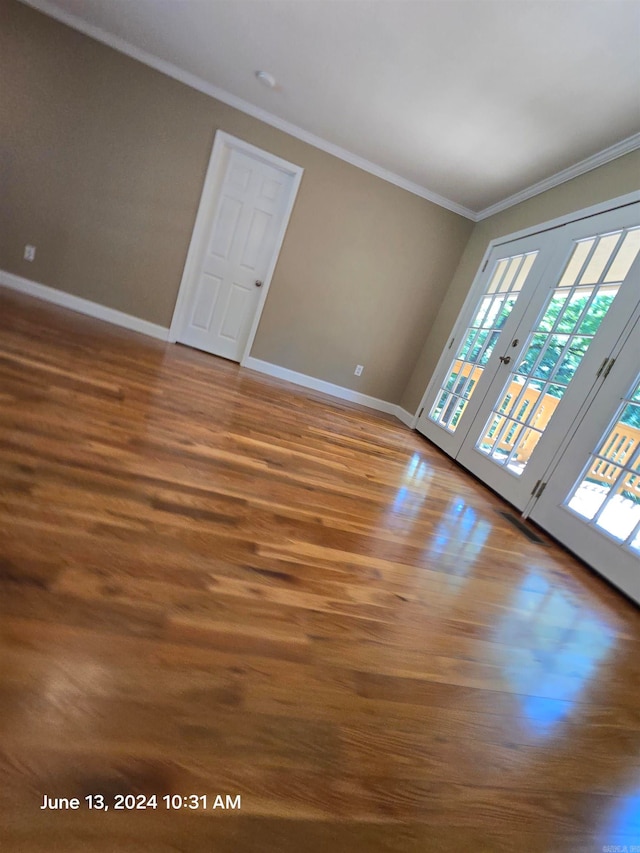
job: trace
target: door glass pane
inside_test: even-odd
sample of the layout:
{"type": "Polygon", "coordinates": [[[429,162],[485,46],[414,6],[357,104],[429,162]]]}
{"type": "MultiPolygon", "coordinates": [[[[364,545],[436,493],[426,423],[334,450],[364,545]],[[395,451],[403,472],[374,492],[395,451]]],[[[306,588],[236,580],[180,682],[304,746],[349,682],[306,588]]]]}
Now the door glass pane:
{"type": "Polygon", "coordinates": [[[591,525],[604,532],[640,556],[640,376],[636,385],[618,408],[614,420],[597,449],[591,456],[578,482],[564,504],[591,525]]]}
{"type": "Polygon", "coordinates": [[[587,238],[576,243],[558,285],[550,296],[542,317],[530,336],[518,366],[510,375],[475,447],[514,475],[520,475],[526,466],[610,307],[640,248],[640,228],[587,238]],[[618,279],[612,278],[612,270],[617,270],[618,279]]]}
{"type": "Polygon", "coordinates": [[[538,253],[536,251],[498,260],[485,292],[477,304],[472,322],[466,331],[451,363],[429,415],[431,420],[453,433],[496,345],[502,329],[520,294],[538,253]]]}

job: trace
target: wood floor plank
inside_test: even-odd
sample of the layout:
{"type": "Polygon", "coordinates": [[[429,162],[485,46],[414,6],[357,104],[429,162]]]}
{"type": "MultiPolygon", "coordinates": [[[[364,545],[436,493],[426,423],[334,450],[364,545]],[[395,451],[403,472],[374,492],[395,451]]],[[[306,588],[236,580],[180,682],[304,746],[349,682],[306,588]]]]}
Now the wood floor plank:
{"type": "Polygon", "coordinates": [[[431,444],[390,417],[258,374],[196,351],[155,341],[16,294],[0,291],[0,807],[3,849],[11,853],[177,853],[325,853],[460,853],[474,849],[486,853],[600,853],[606,847],[640,845],[640,621],[637,608],[543,534],[533,543],[498,513],[507,506],[431,444]],[[162,796],[241,794],[241,811],[167,809],[162,796]],[[115,810],[116,794],[160,797],[157,809],[115,810]],[[78,811],[40,809],[44,796],[81,798],[78,811]],[[83,797],[98,793],[113,806],[109,811],[89,810],[83,797]]]}

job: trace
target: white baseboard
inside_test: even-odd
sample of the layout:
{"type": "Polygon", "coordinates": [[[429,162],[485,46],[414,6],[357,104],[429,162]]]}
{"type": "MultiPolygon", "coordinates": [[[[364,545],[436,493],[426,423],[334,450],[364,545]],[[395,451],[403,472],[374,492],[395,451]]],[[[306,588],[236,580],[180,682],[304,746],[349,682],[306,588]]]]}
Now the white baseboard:
{"type": "Polygon", "coordinates": [[[169,329],[145,320],[39,283],[0,269],[0,285],[63,307],[163,341],[168,341],[169,329]]]}
{"type": "Polygon", "coordinates": [[[416,421],[415,414],[410,412],[399,406],[397,406],[397,411],[395,414],[397,418],[408,427],[411,429],[415,429],[415,423],[416,421]]]}
{"type": "Polygon", "coordinates": [[[281,379],[342,399],[393,415],[406,425],[410,427],[414,416],[398,405],[304,374],[249,356],[242,363],[242,367],[249,368],[276,378],[281,379]]]}
{"type": "MultiPolygon", "coordinates": [[[[145,320],[2,270],[0,270],[0,285],[25,294],[163,341],[169,341],[169,328],[158,325],[145,320]]],[[[250,356],[243,361],[242,366],[281,379],[392,415],[410,428],[414,427],[415,416],[398,405],[322,380],[250,356]]]]}

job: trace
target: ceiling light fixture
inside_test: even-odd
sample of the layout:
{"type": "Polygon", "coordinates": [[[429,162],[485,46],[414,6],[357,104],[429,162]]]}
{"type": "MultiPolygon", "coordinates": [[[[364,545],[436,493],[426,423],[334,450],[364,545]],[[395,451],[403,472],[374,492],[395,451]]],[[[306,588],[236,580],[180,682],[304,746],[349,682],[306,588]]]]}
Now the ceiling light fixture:
{"type": "Polygon", "coordinates": [[[265,86],[272,89],[276,87],[276,80],[274,76],[268,72],[263,70],[259,70],[255,72],[256,78],[265,86]]]}

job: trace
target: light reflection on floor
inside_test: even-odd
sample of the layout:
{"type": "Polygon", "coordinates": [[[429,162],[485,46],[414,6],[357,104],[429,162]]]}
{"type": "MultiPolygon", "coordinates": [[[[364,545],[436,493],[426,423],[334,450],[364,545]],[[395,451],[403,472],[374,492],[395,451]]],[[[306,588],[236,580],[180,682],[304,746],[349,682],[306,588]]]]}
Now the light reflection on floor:
{"type": "MultiPolygon", "coordinates": [[[[454,496],[441,516],[433,535],[424,538],[429,542],[424,554],[427,565],[435,570],[441,570],[447,586],[453,593],[461,590],[472,567],[481,553],[492,528],[491,523],[483,518],[460,496],[454,496]]],[[[412,530],[428,496],[434,470],[424,459],[421,454],[416,452],[412,456],[405,469],[402,485],[398,488],[392,505],[385,515],[384,528],[400,533],[408,533],[412,530]]]]}
{"type": "MultiPolygon", "coordinates": [[[[511,688],[521,704],[522,718],[537,736],[551,737],[563,721],[570,717],[575,705],[611,649],[613,638],[608,625],[574,599],[570,593],[555,589],[540,570],[529,571],[515,589],[512,600],[494,629],[493,638],[502,657],[498,662],[511,688]]],[[[492,525],[460,496],[454,496],[443,513],[424,553],[425,558],[434,570],[441,569],[451,591],[457,593],[463,588],[492,530],[492,525]]],[[[390,527],[407,531],[411,528],[427,496],[433,471],[416,452],[406,467],[403,485],[398,489],[388,520],[390,527]]]]}
{"type": "Polygon", "coordinates": [[[430,482],[434,473],[432,468],[424,461],[419,453],[414,453],[406,467],[403,477],[403,484],[397,491],[392,505],[385,518],[385,526],[394,530],[406,532],[410,530],[428,494],[430,482]]]}
{"type": "Polygon", "coordinates": [[[543,737],[552,735],[558,724],[570,716],[575,704],[607,656],[613,643],[612,633],[605,623],[566,593],[552,587],[540,573],[530,572],[515,591],[511,604],[497,624],[493,636],[503,657],[501,664],[504,675],[521,702],[523,717],[535,733],[543,737]]]}
{"type": "Polygon", "coordinates": [[[425,552],[425,556],[435,568],[446,565],[447,576],[450,588],[461,589],[471,569],[479,556],[492,529],[490,522],[478,517],[477,512],[460,497],[454,497],[443,515],[425,552]]]}
{"type": "MultiPolygon", "coordinates": [[[[640,851],[640,788],[634,793],[615,800],[615,805],[608,819],[605,823],[601,835],[603,850],[606,845],[627,844],[637,845],[640,851]]],[[[634,848],[628,848],[628,853],[634,848]]]]}

